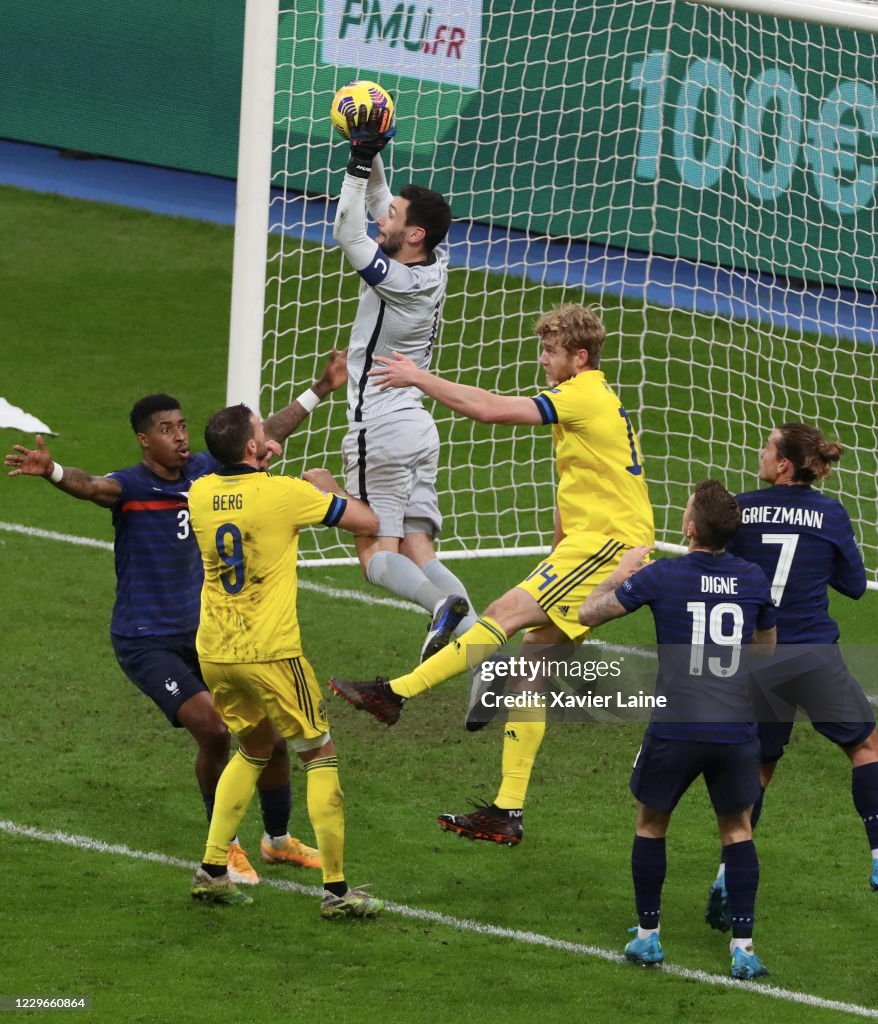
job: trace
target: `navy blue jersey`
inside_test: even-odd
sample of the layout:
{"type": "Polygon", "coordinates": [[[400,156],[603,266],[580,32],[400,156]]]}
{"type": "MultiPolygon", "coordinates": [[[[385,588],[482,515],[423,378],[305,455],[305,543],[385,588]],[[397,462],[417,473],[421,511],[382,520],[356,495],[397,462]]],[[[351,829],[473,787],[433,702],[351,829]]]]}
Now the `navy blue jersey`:
{"type": "Polygon", "coordinates": [[[654,616],[659,655],[656,695],[666,697],[667,708],[654,710],[647,732],[660,738],[707,742],[742,743],[756,738],[755,716],[749,694],[750,675],[742,650],[752,639],[754,630],[774,627],[776,614],[766,576],[757,566],[726,553],[714,554],[698,551],[677,558],[657,560],[628,579],[616,590],[616,598],[629,612],[648,604],[654,616]]]}
{"type": "Polygon", "coordinates": [[[115,539],[116,596],[111,623],[111,633],[124,637],[172,635],[197,631],[203,575],[200,553],[190,525],[187,493],[193,480],[215,471],[219,463],[207,452],[191,454],[178,480],[168,481],[156,475],[143,463],[107,474],[121,485],[121,494],[112,511],[115,539]]]}
{"type": "Polygon", "coordinates": [[[743,525],[728,546],[728,550],[761,567],[771,582],[773,596],[778,607],[778,642],[783,643],[835,643],[839,635],[838,626],[828,613],[828,586],[847,596],[859,598],[866,590],[866,572],[848,514],[841,503],[806,485],[775,485],[767,488],[738,495],[736,500],[741,508],[743,525]]]}

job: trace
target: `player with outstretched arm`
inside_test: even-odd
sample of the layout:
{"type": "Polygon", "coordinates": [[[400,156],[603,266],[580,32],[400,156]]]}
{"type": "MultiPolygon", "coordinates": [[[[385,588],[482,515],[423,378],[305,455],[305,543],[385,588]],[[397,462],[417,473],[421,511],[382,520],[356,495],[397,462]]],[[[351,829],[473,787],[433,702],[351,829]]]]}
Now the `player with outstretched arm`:
{"type": "MultiPolygon", "coordinates": [[[[191,452],[188,428],[178,400],[162,393],[145,396],[133,405],[129,419],[141,451],[141,463],[100,477],[57,462],[38,435],[34,451],[18,445],[4,458],[12,476],[46,477],[60,491],[111,510],[115,537],[116,597],[109,629],[118,665],[135,686],[157,705],[174,728],[185,728],[196,742],[195,775],[209,820],[212,814],[217,783],[228,760],[231,739],[203,681],[195,647],[202,579],[201,559],[190,525],[188,494],[193,481],[216,468],[214,459],[207,452],[191,452]]],[[[284,741],[278,734],[271,762],[258,782],[265,833],[259,849],[263,860],[320,869],[318,851],[288,834],[291,800],[288,753],[284,741]]],[[[321,399],[346,382],[345,353],[333,351],[319,380],[299,398],[266,420],[266,432],[276,450],[321,399]]],[[[237,840],[229,848],[229,869],[237,881],[255,885],[259,878],[237,840]]]]}
{"type": "MultiPolygon", "coordinates": [[[[627,547],[654,543],[653,519],[639,446],[629,415],[599,367],[607,330],[592,309],[571,303],[542,316],[534,328],[540,341],[539,363],[547,377],[547,388],[533,397],[503,396],[436,376],[399,353],[381,360],[372,377],[379,388],[415,387],[456,412],[481,422],[551,429],[558,474],[553,550],[522,582],[491,604],[474,626],[412,672],[390,681],[360,682],[334,678],[329,686],[348,702],[390,725],[398,720],[403,702],[483,662],[520,630],[526,629],[522,654],[550,645],[569,647],[582,641],[589,631],[577,619],[577,609],[586,596],[616,568],[627,547]]],[[[523,806],[535,758],[545,733],[545,717],[529,714],[507,722],[503,745],[501,786],[493,802],[468,814],[441,814],[440,827],[466,837],[514,846],[521,841],[523,806]]]]}
{"type": "Polygon", "coordinates": [[[342,444],[346,489],[369,504],[380,518],[375,536],[356,538],[357,554],[365,579],[423,607],[433,616],[421,658],[440,650],[452,635],[462,634],[476,622],[464,585],[436,556],[434,541],[442,526],[436,490],[440,439],[431,414],[423,407],[423,395],[415,386],[385,392],[368,375],[378,359],[396,350],[407,355],[419,368],[428,369],[436,342],[447,285],[448,252],[442,244],[451,223],[451,209],[440,193],[409,183],[394,197],[388,186],[380,153],[395,130],[384,108],[350,113],[351,154],[342,185],[333,236],[361,280],[359,302],[348,348],[348,432],[342,444]],[[367,235],[366,208],[379,225],[375,241],[367,235]]]}

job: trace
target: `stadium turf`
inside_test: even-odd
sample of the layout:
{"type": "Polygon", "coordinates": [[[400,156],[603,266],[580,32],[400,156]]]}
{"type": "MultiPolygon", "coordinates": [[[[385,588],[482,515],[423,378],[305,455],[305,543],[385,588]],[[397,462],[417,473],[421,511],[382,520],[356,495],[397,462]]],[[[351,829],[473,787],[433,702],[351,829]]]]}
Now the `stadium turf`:
{"type": "MultiPolygon", "coordinates": [[[[217,909],[190,904],[188,868],[24,836],[0,826],[7,945],[0,974],[0,995],[86,995],[94,1001],[88,1019],[97,1021],[244,1021],[305,1014],[314,1021],[436,1021],[468,1017],[514,1021],[752,1020],[786,1022],[840,1020],[847,1014],[594,958],[579,946],[621,951],[634,918],[628,859],[634,813],[626,781],[641,734],[637,725],[579,725],[550,729],[536,768],[525,815],[525,841],[513,851],[440,834],[434,815],[465,810],[468,796],[493,795],[501,741],[496,725],[473,737],[462,730],[464,683],[458,679],[406,709],[402,722],[390,731],[335,700],[329,703],[347,802],[349,877],[400,905],[578,944],[565,950],[391,913],[376,922],[335,925],[320,920],[315,896],[263,886],[254,907],[217,909]]],[[[103,472],[137,460],[126,418],[133,398],[162,389],[180,397],[197,437],[208,414],[224,402],[231,234],[228,229],[6,189],[0,191],[1,271],[10,300],[0,305],[0,393],[60,431],[50,444],[62,462],[103,472]]],[[[0,819],[47,833],[60,832],[194,862],[200,855],[206,830],[192,771],[192,744],[123,678],[112,656],[106,628],[114,590],[111,552],[0,531],[3,692],[0,721],[5,777],[0,790],[0,819]]],[[[863,1006],[878,1006],[871,946],[878,895],[867,890],[868,860],[863,830],[852,809],[847,761],[808,728],[800,725],[768,796],[757,838],[762,864],[757,944],[777,987],[863,1006]]],[[[305,650],[320,676],[401,671],[415,659],[426,623],[418,614],[310,589],[299,597],[305,650]]],[[[726,939],[703,926],[703,906],[718,851],[714,824],[704,790],[696,786],[682,804],[671,830],[662,927],[668,963],[723,976],[729,968],[726,939]]],[[[111,539],[109,513],[59,494],[42,481],[4,478],[0,482],[0,520],[76,536],[111,539]]],[[[477,603],[482,606],[525,574],[533,558],[457,563],[477,603]]],[[[871,642],[878,603],[873,592],[857,604],[839,598],[833,606],[848,641],[871,642]]],[[[354,568],[303,570],[309,585],[367,593],[354,568]]],[[[609,627],[604,636],[619,643],[648,642],[652,623],[645,613],[609,627]]],[[[309,840],[302,775],[295,774],[294,832],[309,840]]],[[[727,389],[704,414],[740,416],[741,391],[727,389]]],[[[242,827],[243,844],[255,853],[260,829],[255,806],[242,827]]],[[[271,868],[265,876],[316,885],[317,873],[271,868]]],[[[649,322],[658,344],[671,314],[651,311],[649,322]]],[[[4,443],[29,440],[4,430],[4,443]]]]}

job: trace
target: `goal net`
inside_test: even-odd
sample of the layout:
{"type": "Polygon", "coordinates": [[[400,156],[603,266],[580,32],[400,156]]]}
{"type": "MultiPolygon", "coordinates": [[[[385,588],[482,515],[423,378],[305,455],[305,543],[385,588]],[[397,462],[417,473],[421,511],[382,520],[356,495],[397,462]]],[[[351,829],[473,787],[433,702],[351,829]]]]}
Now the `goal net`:
{"type": "MultiPolygon", "coordinates": [[[[848,449],[826,490],[845,501],[874,579],[878,567],[876,421],[876,184],[878,180],[878,67],[874,34],[665,0],[600,2],[512,0],[501,9],[478,0],[281,0],[273,107],[271,192],[261,355],[262,414],[281,408],[314,379],[332,345],[345,346],[356,304],[357,279],[332,243],[331,225],[348,149],[331,131],[327,106],[337,86],[360,76],[379,80],[397,99],[398,134],[386,156],[392,190],[414,180],[446,194],[454,211],[449,289],[433,366],[443,376],[508,394],[534,394],[542,384],[532,327],[539,314],[561,301],[591,302],[609,327],[602,367],[639,431],[660,541],[679,542],[681,512],[693,482],[712,474],[736,491],[756,486],[757,450],[772,427],[793,419],[816,424],[848,449]]],[[[440,547],[443,556],[542,553],[551,538],[555,472],[548,429],[493,427],[474,423],[434,407],[443,442],[439,486],[445,522],[440,547]]],[[[343,390],[315,410],[286,446],[286,472],[323,464],[340,476],[346,404],[343,390]]],[[[323,531],[302,537],[303,559],[323,562],[352,556],[351,546],[323,531]]]]}

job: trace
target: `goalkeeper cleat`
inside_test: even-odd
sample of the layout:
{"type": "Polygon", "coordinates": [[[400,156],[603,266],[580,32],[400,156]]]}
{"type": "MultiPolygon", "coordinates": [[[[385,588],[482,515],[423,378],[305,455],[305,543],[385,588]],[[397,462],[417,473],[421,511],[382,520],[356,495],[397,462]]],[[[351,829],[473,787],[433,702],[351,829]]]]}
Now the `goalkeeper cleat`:
{"type": "Polygon", "coordinates": [[[872,891],[878,891],[878,858],[874,858],[872,862],[872,872],[870,878],[870,884],[872,891]]]}
{"type": "Polygon", "coordinates": [[[517,846],[523,839],[523,818],[521,809],[511,810],[500,809],[493,805],[481,805],[475,804],[473,812],[466,815],[442,814],[438,816],[437,821],[441,828],[472,840],[483,840],[512,847],[517,846]]]}
{"type": "Polygon", "coordinates": [[[469,699],[465,720],[466,730],[470,732],[480,731],[495,718],[499,710],[493,697],[501,697],[506,688],[507,676],[498,677],[495,672],[489,672],[490,682],[485,681],[483,671],[484,665],[490,665],[495,668],[498,663],[510,661],[509,657],[498,652],[492,655],[473,670],[469,699]]]}
{"type": "Polygon", "coordinates": [[[321,914],[324,918],[333,919],[356,917],[357,918],[373,918],[379,915],[385,907],[383,901],[372,896],[363,889],[349,887],[343,896],[338,896],[328,890],[324,890],[321,906],[321,914]]]}
{"type": "Polygon", "coordinates": [[[298,839],[287,836],[280,840],[271,841],[264,836],[260,845],[260,855],[263,862],[273,864],[281,863],[294,865],[305,868],[320,869],[322,865],[320,854],[318,850],[305,844],[298,839]]]}
{"type": "Polygon", "coordinates": [[[379,676],[376,680],[362,682],[333,678],[329,679],[329,686],[332,691],[354,707],[366,711],[382,723],[392,726],[399,720],[404,700],[391,689],[386,679],[379,676]]]}
{"type": "Polygon", "coordinates": [[[236,884],[255,885],[259,884],[259,877],[249,860],[246,852],[236,841],[229,845],[227,862],[228,874],[231,882],[236,884]]]}
{"type": "Polygon", "coordinates": [[[761,977],[766,977],[770,974],[753,950],[753,946],[749,945],[745,950],[737,946],[732,952],[730,976],[738,980],[751,980],[761,977]]]}
{"type": "Polygon", "coordinates": [[[253,898],[239,890],[230,877],[228,872],[218,877],[214,877],[208,874],[203,868],[199,867],[193,879],[191,887],[191,897],[196,900],[223,905],[239,904],[244,905],[253,903],[253,898]]]}
{"type": "Polygon", "coordinates": [[[627,960],[641,966],[658,966],[664,961],[664,955],[658,932],[652,932],[644,938],[636,937],[638,929],[634,927],[629,929],[629,934],[635,933],[635,938],[626,943],[624,952],[627,960]]]}
{"type": "Polygon", "coordinates": [[[731,925],[731,916],[729,908],[728,896],[724,879],[718,878],[710,885],[708,902],[705,911],[704,920],[711,928],[724,932],[730,931],[731,925]]]}
{"type": "Polygon", "coordinates": [[[439,652],[449,643],[453,636],[456,628],[469,611],[469,603],[464,597],[457,595],[450,595],[434,611],[434,615],[428,630],[426,639],[422,647],[420,661],[423,662],[439,652]]]}

